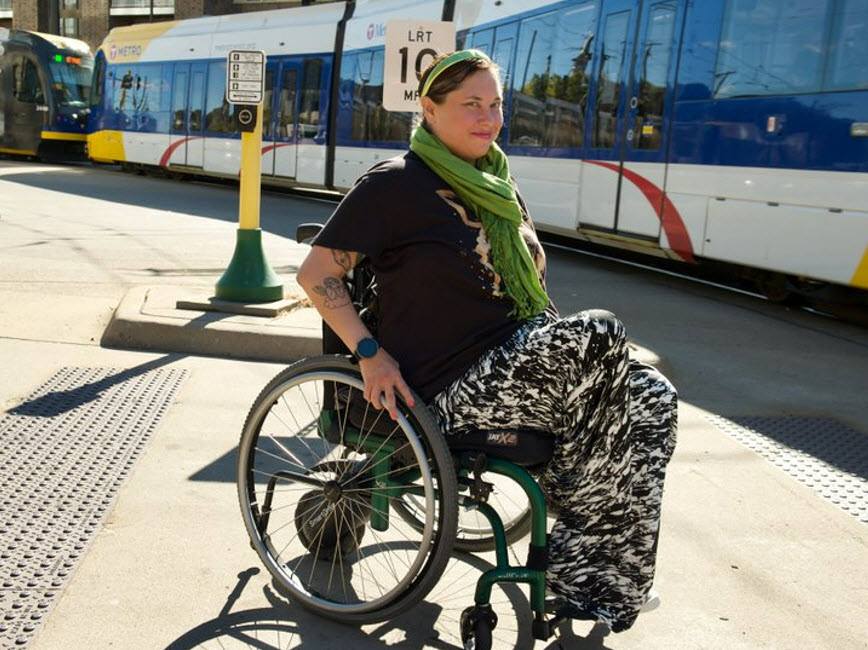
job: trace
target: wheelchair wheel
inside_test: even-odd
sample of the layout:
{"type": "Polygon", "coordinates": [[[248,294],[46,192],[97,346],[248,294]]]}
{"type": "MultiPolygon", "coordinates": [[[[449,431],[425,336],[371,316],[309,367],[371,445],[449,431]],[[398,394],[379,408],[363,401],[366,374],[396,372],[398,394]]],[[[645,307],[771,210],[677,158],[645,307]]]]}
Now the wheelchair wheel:
{"type": "Polygon", "coordinates": [[[293,601],[326,617],[352,624],[379,622],[395,617],[423,598],[434,586],[445,567],[453,547],[457,515],[457,488],[451,455],[430,413],[419,399],[413,409],[400,401],[398,422],[363,401],[363,383],[357,367],[343,356],[323,356],[300,361],[283,371],[264,388],[250,410],[242,432],[238,450],[237,483],[242,516],[253,547],[278,584],[293,601]],[[425,505],[425,515],[414,528],[392,513],[392,504],[411,492],[425,505]]]}
{"type": "Polygon", "coordinates": [[[464,650],[491,650],[493,639],[492,631],[497,626],[497,616],[492,610],[490,605],[476,605],[463,610],[460,620],[460,632],[464,650]]]}
{"type": "MultiPolygon", "coordinates": [[[[530,505],[525,494],[514,481],[506,477],[491,473],[485,473],[482,478],[495,486],[489,498],[489,503],[502,518],[508,544],[512,544],[529,534],[532,522],[530,505]]],[[[495,549],[495,540],[488,519],[472,506],[458,506],[458,524],[454,548],[460,551],[471,553],[489,551],[495,549]]],[[[416,495],[408,494],[393,504],[395,511],[410,525],[419,528],[424,520],[424,505],[416,495]]]]}

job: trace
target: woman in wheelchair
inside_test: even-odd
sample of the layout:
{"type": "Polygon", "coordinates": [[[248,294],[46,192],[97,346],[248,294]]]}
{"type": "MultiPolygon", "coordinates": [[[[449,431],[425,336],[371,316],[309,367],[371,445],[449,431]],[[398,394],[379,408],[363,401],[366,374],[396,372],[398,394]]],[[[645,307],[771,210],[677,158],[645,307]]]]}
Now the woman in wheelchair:
{"type": "Polygon", "coordinates": [[[413,406],[411,387],[433,412],[451,447],[471,430],[509,431],[520,428],[547,431],[555,447],[540,479],[548,503],[558,514],[548,541],[547,586],[576,616],[604,621],[615,631],[628,629],[647,600],[653,579],[665,468],[675,445],[677,400],[673,386],[655,369],[629,359],[624,327],[609,311],[593,310],[560,317],[545,292],[545,257],[525,206],[511,177],[507,158],[495,141],[503,125],[501,82],[495,64],[482,52],[467,49],[436,58],[419,80],[423,123],[412,132],[408,153],[375,165],[359,179],[320,232],[297,278],[326,323],[355,354],[364,381],[364,398],[396,419],[398,398],[413,406]],[[378,283],[377,322],[369,328],[354,308],[343,279],[363,260],[372,267],[378,283]]]}

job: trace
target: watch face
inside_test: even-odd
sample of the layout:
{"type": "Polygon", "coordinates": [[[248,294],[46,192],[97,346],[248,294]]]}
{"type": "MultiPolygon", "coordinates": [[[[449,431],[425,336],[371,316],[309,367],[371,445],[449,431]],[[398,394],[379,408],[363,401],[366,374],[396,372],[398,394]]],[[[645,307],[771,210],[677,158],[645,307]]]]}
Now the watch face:
{"type": "Polygon", "coordinates": [[[373,338],[366,338],[359,341],[357,348],[357,355],[361,358],[370,358],[376,355],[379,345],[373,338]]]}

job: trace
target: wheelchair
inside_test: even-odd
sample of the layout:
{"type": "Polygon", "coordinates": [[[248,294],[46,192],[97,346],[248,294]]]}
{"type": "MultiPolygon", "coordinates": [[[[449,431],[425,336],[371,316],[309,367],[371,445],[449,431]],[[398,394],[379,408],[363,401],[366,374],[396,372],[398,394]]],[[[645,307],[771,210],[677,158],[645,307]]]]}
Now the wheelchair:
{"type": "MultiPolygon", "coordinates": [[[[454,550],[471,552],[494,549],[497,564],[479,577],[473,603],[460,616],[460,637],[466,650],[490,649],[497,619],[489,601],[496,582],[529,584],[533,638],[547,640],[566,615],[546,612],[547,508],[545,497],[530,470],[544,466],[552,454],[552,436],[538,431],[471,431],[447,441],[426,405],[414,395],[413,408],[398,396],[398,421],[393,421],[385,410],[376,410],[363,398],[363,381],[357,364],[334,333],[324,323],[323,352],[337,352],[300,360],[279,373],[259,394],[246,419],[239,443],[236,478],[242,515],[253,548],[278,585],[300,605],[324,617],[348,624],[369,624],[392,619],[422,600],[436,584],[454,550]],[[525,566],[510,566],[508,546],[529,534],[530,543],[525,566]],[[517,483],[523,498],[497,498],[511,487],[513,494],[517,483]]],[[[371,268],[363,261],[347,278],[347,288],[362,319],[375,332],[376,282],[371,268]]],[[[299,228],[297,241],[305,241],[322,226],[307,223],[299,228]]]]}

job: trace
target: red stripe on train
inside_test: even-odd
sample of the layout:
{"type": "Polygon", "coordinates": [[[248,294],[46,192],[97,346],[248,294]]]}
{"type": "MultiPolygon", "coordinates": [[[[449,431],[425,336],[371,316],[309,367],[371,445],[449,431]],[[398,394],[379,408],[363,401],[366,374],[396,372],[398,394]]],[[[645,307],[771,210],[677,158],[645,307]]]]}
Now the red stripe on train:
{"type": "Polygon", "coordinates": [[[281,147],[292,146],[296,143],[276,143],[272,144],[263,147],[261,153],[263,155],[274,149],[281,148],[281,147]]]}
{"type": "Polygon", "coordinates": [[[686,262],[695,262],[692,246],[686,227],[678,210],[661,189],[645,178],[633,171],[626,168],[621,169],[619,165],[611,162],[591,160],[585,160],[584,162],[604,167],[617,173],[622,172],[624,177],[638,188],[650,203],[660,221],[672,249],[686,262]]]}
{"type": "Polygon", "coordinates": [[[169,161],[172,155],[180,146],[186,142],[197,139],[200,139],[204,136],[190,136],[181,139],[171,144],[164,152],[159,161],[159,166],[163,167],[167,167],[169,161]]]}

